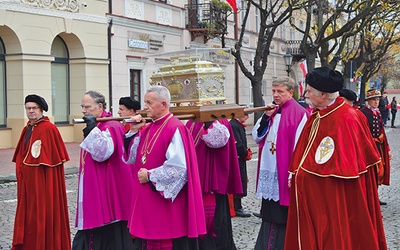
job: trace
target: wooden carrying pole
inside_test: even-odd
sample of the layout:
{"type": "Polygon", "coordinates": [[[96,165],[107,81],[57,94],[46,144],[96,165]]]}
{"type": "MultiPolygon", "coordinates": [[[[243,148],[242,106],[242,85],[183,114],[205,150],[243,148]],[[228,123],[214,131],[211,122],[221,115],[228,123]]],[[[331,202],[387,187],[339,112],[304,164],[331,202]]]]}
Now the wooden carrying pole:
{"type": "MultiPolygon", "coordinates": [[[[97,123],[98,122],[105,121],[121,121],[125,124],[126,123],[134,123],[131,119],[131,117],[104,117],[102,118],[96,118],[97,123]]],[[[196,117],[192,114],[189,114],[185,115],[177,115],[176,117],[181,120],[186,120],[193,119],[196,117]]],[[[76,124],[85,123],[84,119],[78,118],[80,119],[73,119],[73,124],[76,124]]],[[[148,122],[152,121],[152,119],[148,117],[144,117],[142,118],[146,120],[146,122],[148,122]]]]}
{"type": "MultiPolygon", "coordinates": [[[[268,107],[245,108],[241,106],[234,104],[223,104],[221,105],[193,106],[175,107],[170,108],[170,112],[174,113],[174,116],[181,120],[190,120],[198,122],[200,121],[203,122],[212,121],[222,119],[231,119],[235,118],[242,117],[247,113],[258,111],[264,111],[272,109],[268,107]]],[[[103,118],[97,118],[96,120],[97,122],[114,120],[117,121],[122,121],[125,123],[133,123],[130,117],[107,117],[103,118]]],[[[139,114],[142,115],[146,122],[150,122],[152,118],[146,117],[146,111],[139,111],[139,114]]],[[[73,119],[73,124],[85,123],[84,119],[73,119]]]]}

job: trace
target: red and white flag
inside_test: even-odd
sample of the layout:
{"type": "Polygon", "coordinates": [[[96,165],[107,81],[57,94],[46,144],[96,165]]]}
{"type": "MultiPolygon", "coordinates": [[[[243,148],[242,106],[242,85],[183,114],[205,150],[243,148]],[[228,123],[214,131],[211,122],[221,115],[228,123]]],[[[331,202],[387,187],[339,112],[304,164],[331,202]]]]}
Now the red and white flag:
{"type": "Polygon", "coordinates": [[[303,77],[305,78],[308,72],[307,71],[307,64],[306,60],[302,60],[304,61],[299,62],[299,65],[303,73],[303,77]]]}
{"type": "Polygon", "coordinates": [[[240,0],[226,0],[227,2],[232,8],[234,12],[237,12],[239,7],[240,7],[240,0]]]}
{"type": "Polygon", "coordinates": [[[303,96],[304,89],[303,86],[303,81],[299,81],[298,85],[299,83],[299,91],[301,96],[303,96]]]}
{"type": "Polygon", "coordinates": [[[307,64],[306,60],[302,60],[304,61],[299,62],[299,66],[301,69],[303,73],[303,80],[299,82],[299,87],[300,95],[303,95],[304,93],[305,85],[304,87],[305,83],[305,79],[307,74],[308,69],[307,71],[307,64]]]}

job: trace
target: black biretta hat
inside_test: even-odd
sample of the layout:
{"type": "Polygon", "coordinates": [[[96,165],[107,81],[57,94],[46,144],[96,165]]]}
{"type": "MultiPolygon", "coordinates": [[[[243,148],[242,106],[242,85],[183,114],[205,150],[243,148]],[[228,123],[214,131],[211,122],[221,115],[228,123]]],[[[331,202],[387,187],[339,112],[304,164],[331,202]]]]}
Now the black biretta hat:
{"type": "Polygon", "coordinates": [[[341,89],[339,92],[339,94],[340,96],[345,98],[351,101],[355,102],[357,99],[357,94],[353,91],[349,89],[341,89]]]}
{"type": "Polygon", "coordinates": [[[32,94],[25,97],[25,105],[28,102],[33,102],[38,104],[43,110],[47,112],[48,110],[48,105],[44,98],[35,94],[32,94]]]}
{"type": "Polygon", "coordinates": [[[322,92],[329,93],[333,93],[338,91],[342,89],[343,87],[344,80],[343,75],[339,72],[335,70],[333,70],[327,67],[317,67],[319,68],[314,68],[311,73],[308,73],[306,77],[306,83],[310,85],[312,87],[322,92]]]}
{"type": "Polygon", "coordinates": [[[119,105],[123,105],[127,107],[129,109],[140,110],[141,106],[139,102],[133,98],[131,97],[121,97],[119,100],[119,105]]]}

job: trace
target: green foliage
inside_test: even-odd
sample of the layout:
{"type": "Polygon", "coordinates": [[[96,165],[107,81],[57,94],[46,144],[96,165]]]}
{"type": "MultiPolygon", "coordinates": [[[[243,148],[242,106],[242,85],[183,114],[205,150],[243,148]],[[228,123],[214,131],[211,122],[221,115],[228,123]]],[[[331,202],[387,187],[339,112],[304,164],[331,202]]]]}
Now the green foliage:
{"type": "Polygon", "coordinates": [[[215,0],[211,0],[210,11],[210,19],[209,26],[207,26],[209,29],[209,37],[211,38],[223,36],[227,34],[227,26],[228,28],[227,21],[228,13],[231,12],[231,8],[229,4],[223,1],[215,0]]]}
{"type": "Polygon", "coordinates": [[[230,11],[231,11],[231,8],[229,4],[223,1],[215,0],[211,0],[211,7],[215,9],[213,10],[219,11],[226,14],[230,11]]]}

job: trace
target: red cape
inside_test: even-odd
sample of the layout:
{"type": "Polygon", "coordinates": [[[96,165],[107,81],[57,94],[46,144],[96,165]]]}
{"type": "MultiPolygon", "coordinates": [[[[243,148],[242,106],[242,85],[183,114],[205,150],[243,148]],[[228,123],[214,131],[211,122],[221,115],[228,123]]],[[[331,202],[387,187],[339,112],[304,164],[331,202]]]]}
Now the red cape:
{"type": "Polygon", "coordinates": [[[69,160],[65,145],[61,137],[57,128],[49,121],[48,117],[44,117],[34,125],[28,145],[24,148],[27,126],[23,130],[14,155],[13,160],[16,164],[17,187],[18,191],[17,195],[18,200],[14,228],[13,245],[13,249],[56,249],[67,250],[71,249],[70,230],[69,223],[64,170],[63,163],[69,160]]]}
{"type": "Polygon", "coordinates": [[[386,245],[374,173],[374,167],[379,161],[379,156],[375,149],[369,132],[359,117],[359,113],[344,103],[343,99],[338,97],[335,103],[327,108],[320,111],[314,111],[306,124],[300,137],[294,153],[290,169],[295,175],[292,181],[291,195],[285,243],[286,250],[302,249],[386,249],[386,245]],[[319,125],[317,117],[320,117],[319,125]]]}
{"type": "Polygon", "coordinates": [[[51,167],[58,166],[63,163],[69,161],[69,157],[65,147],[65,145],[59,132],[57,128],[50,121],[48,117],[42,117],[33,127],[31,137],[28,144],[30,147],[24,150],[24,144],[29,122],[24,128],[22,132],[13,157],[12,162],[17,162],[18,161],[17,157],[23,155],[23,163],[29,166],[36,166],[43,165],[51,167]]]}

